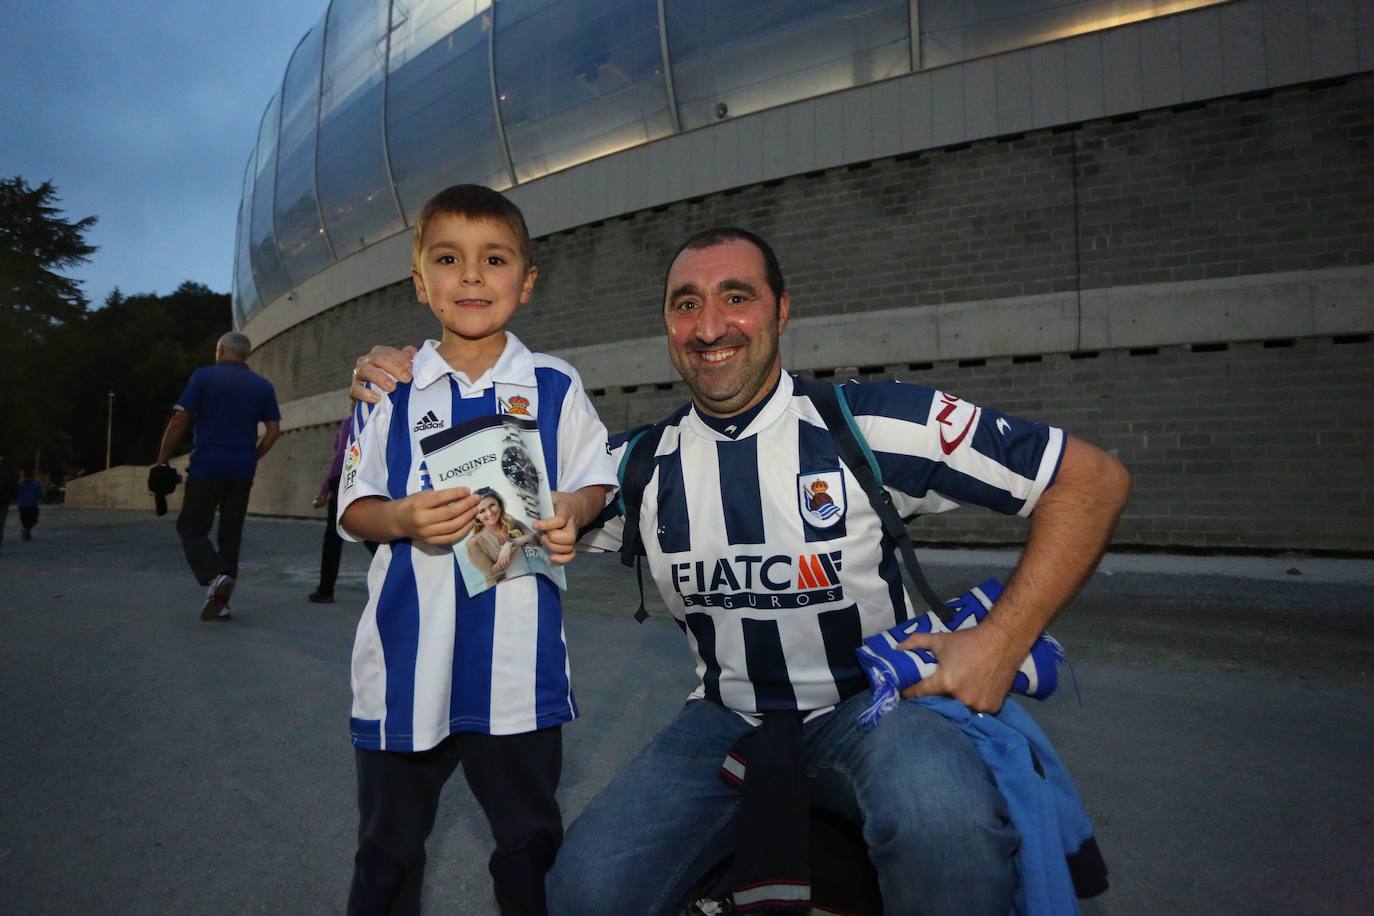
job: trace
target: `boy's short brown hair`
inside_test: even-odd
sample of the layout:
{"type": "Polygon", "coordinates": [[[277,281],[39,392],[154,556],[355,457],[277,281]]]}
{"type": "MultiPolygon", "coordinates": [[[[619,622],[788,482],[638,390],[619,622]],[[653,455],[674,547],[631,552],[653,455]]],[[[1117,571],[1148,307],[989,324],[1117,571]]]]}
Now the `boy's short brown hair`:
{"type": "Polygon", "coordinates": [[[523,214],[517,206],[501,193],[484,186],[473,184],[461,184],[448,187],[432,196],[425,204],[415,222],[412,249],[413,267],[419,269],[424,225],[436,215],[450,215],[472,220],[491,220],[505,224],[519,241],[519,254],[527,268],[533,264],[530,238],[523,214]]]}

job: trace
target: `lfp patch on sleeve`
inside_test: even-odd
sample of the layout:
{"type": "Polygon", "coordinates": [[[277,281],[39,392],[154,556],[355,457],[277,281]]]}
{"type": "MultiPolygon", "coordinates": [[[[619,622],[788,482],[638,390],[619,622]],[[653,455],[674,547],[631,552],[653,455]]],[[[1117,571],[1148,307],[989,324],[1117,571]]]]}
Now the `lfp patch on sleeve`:
{"type": "Polygon", "coordinates": [[[828,529],[838,524],[844,517],[847,507],[847,502],[843,474],[840,469],[797,474],[799,511],[804,521],[816,529],[828,529]]]}
{"type": "Polygon", "coordinates": [[[356,475],[357,467],[361,459],[361,452],[358,441],[355,441],[348,446],[344,462],[344,489],[352,488],[356,475]]]}

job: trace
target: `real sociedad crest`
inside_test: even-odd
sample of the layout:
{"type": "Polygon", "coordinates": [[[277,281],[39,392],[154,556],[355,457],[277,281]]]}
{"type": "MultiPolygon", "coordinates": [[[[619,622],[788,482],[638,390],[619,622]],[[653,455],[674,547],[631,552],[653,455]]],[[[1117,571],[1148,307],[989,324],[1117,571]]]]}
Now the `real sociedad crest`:
{"type": "Polygon", "coordinates": [[[805,522],[816,529],[829,529],[843,520],[847,506],[843,474],[840,469],[797,475],[799,508],[805,522]]]}

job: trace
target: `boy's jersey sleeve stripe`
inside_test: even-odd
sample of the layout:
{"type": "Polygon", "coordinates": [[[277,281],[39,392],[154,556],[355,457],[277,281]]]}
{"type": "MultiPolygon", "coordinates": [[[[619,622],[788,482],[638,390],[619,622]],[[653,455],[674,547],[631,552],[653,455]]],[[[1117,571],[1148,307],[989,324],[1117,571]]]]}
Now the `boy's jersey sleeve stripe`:
{"type": "MultiPolygon", "coordinates": [[[[353,421],[351,425],[351,436],[359,435],[376,412],[379,405],[356,400],[353,409],[353,421]]],[[[365,388],[374,389],[372,383],[366,381],[365,388]]],[[[382,403],[387,403],[388,399],[384,397],[382,403]]]]}
{"type": "MultiPolygon", "coordinates": [[[[338,500],[338,520],[353,502],[364,497],[391,497],[387,484],[389,475],[388,470],[387,441],[391,418],[391,400],[388,396],[378,405],[363,405],[361,401],[356,405],[344,457],[338,500]],[[364,414],[363,406],[371,408],[364,414]]],[[[336,525],[340,536],[349,541],[359,541],[340,525],[336,525]]]]}

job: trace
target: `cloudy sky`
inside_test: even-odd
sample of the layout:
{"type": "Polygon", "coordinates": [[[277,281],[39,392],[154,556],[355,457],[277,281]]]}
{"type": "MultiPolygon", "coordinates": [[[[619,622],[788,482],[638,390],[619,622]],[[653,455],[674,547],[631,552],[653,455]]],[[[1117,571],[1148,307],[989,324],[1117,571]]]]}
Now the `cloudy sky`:
{"type": "Polygon", "coordinates": [[[110,291],[169,293],[185,280],[198,281],[217,291],[230,291],[236,218],[243,173],[265,105],[278,87],[292,50],[325,9],[326,0],[83,0],[3,0],[3,24],[0,28],[0,176],[22,175],[31,185],[51,178],[69,219],[97,215],[100,221],[87,238],[100,248],[90,262],[68,273],[82,281],[87,298],[98,306],[110,291]]]}

